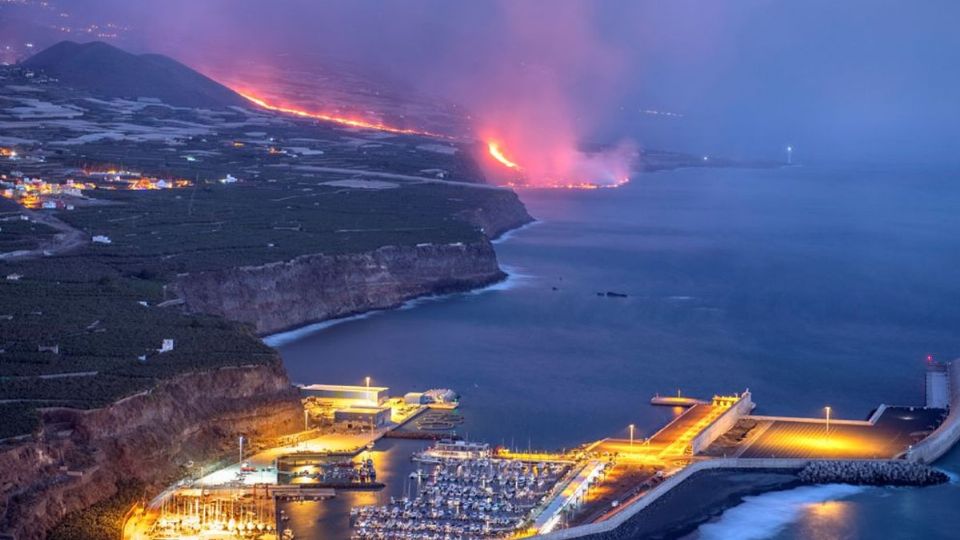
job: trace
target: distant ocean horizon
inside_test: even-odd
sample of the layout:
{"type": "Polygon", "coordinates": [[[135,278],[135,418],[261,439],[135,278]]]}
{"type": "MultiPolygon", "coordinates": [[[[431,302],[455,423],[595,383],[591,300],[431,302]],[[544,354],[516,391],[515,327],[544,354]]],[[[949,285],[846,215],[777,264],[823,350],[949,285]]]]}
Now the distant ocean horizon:
{"type": "MultiPolygon", "coordinates": [[[[447,386],[461,393],[466,420],[461,436],[514,447],[563,448],[604,437],[625,435],[629,424],[649,435],[671,418],[671,410],[649,405],[650,396],[678,391],[701,397],[752,390],[758,413],[817,416],[828,403],[838,418],[863,419],[879,404],[922,405],[925,356],[960,357],[960,283],[955,276],[960,264],[960,187],[946,171],[791,167],[779,169],[729,169],[697,168],[642,174],[621,188],[589,191],[533,190],[519,192],[538,224],[513,233],[496,247],[500,262],[513,278],[496,288],[416,303],[416,307],[309,328],[276,342],[292,380],[300,382],[359,383],[367,376],[396,393],[447,386]],[[606,291],[622,292],[626,297],[608,297],[606,291]]],[[[820,491],[811,499],[759,495],[741,508],[769,501],[792,508],[783,520],[757,525],[758,538],[863,537],[950,537],[938,517],[960,504],[956,483],[934,488],[820,491]],[[835,500],[844,511],[830,518],[816,506],[835,500]]],[[[693,534],[705,538],[737,517],[734,508],[712,526],[693,534]]],[[[960,454],[955,451],[939,464],[950,472],[960,471],[960,454]]]]}

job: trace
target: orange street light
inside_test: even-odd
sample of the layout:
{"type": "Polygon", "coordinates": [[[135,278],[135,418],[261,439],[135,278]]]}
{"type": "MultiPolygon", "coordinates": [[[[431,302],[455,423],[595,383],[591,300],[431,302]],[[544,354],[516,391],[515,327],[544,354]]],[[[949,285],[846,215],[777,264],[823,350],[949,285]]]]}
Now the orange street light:
{"type": "Polygon", "coordinates": [[[825,410],[826,418],[826,432],[829,433],[830,422],[831,406],[827,406],[823,409],[825,410]]]}
{"type": "Polygon", "coordinates": [[[634,437],[635,425],[630,423],[629,427],[630,439],[630,446],[633,446],[634,441],[634,437]]]}

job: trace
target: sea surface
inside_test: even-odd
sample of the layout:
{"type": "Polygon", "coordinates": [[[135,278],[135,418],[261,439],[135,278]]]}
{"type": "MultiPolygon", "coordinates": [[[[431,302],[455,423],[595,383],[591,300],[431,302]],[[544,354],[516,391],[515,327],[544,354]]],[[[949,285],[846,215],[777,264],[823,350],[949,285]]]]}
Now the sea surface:
{"type": "MultiPolygon", "coordinates": [[[[361,383],[367,375],[394,394],[437,387],[451,387],[461,394],[466,421],[462,436],[520,448],[561,448],[608,436],[625,436],[630,423],[641,433],[652,433],[672,416],[672,410],[649,406],[650,396],[678,392],[700,397],[751,390],[759,413],[818,416],[828,404],[837,418],[864,419],[879,404],[923,404],[924,359],[960,357],[960,173],[918,169],[792,167],[779,169],[689,169],[643,174],[619,189],[584,191],[522,191],[521,197],[538,223],[515,232],[496,246],[499,259],[512,278],[488,290],[416,302],[404,309],[380,313],[274,338],[294,382],[361,383]],[[597,294],[609,291],[628,295],[624,298],[597,294]]],[[[754,538],[949,538],[960,498],[957,484],[925,489],[822,487],[795,494],[781,493],[756,496],[697,531],[693,537],[716,538],[751,530],[754,538]],[[748,521],[762,515],[764,524],[748,521]]],[[[345,537],[343,508],[322,527],[325,537],[345,537]]],[[[942,464],[949,471],[960,472],[960,454],[953,452],[942,464]]]]}

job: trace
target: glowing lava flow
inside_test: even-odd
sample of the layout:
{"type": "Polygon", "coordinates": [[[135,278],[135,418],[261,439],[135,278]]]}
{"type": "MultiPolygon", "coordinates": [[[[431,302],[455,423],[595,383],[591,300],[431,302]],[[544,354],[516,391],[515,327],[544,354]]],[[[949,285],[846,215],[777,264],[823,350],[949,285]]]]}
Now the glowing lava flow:
{"type": "Polygon", "coordinates": [[[445,135],[412,129],[394,127],[378,122],[372,122],[359,119],[343,117],[320,113],[316,113],[290,107],[272,104],[261,98],[253,95],[247,91],[234,90],[241,96],[264,109],[302,117],[331,122],[351,127],[381,131],[400,134],[407,134],[420,135],[443,138],[450,138],[445,135]]]}
{"type": "MultiPolygon", "coordinates": [[[[610,183],[578,182],[550,181],[540,181],[532,184],[522,181],[509,181],[504,184],[508,187],[515,188],[540,188],[563,189],[590,189],[613,188],[619,187],[629,182],[629,177],[624,176],[610,183]]],[[[519,164],[509,159],[503,152],[499,143],[492,141],[487,141],[488,154],[499,163],[508,168],[520,172],[524,171],[519,164]]]]}
{"type": "Polygon", "coordinates": [[[491,141],[488,144],[488,150],[490,155],[500,163],[509,168],[518,170],[520,169],[519,165],[507,158],[502,152],[498,143],[491,141]]]}

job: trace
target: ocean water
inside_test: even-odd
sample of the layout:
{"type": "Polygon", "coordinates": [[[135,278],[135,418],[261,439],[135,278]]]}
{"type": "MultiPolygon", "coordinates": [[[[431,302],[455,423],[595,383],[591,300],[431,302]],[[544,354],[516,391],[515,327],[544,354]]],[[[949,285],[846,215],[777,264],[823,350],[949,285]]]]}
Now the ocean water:
{"type": "Polygon", "coordinates": [[[960,471],[960,449],[955,449],[937,464],[952,477],[951,483],[919,489],[840,485],[808,486],[746,498],[742,504],[726,511],[719,518],[701,526],[693,533],[687,536],[685,540],[707,540],[733,538],[745,540],[751,539],[801,540],[872,539],[879,538],[897,540],[957,538],[957,506],[960,501],[960,485],[956,471],[960,471]]]}
{"type": "MultiPolygon", "coordinates": [[[[960,226],[958,174],[943,171],[797,167],[765,170],[693,169],[645,174],[618,190],[521,192],[522,198],[538,222],[497,245],[498,258],[513,278],[491,290],[416,303],[411,308],[381,313],[274,340],[296,382],[361,383],[365,376],[397,393],[435,387],[452,387],[462,395],[466,437],[515,447],[560,448],[611,435],[624,435],[630,423],[651,434],[674,413],[648,405],[653,394],[682,392],[703,397],[751,389],[760,414],[817,415],[829,404],[837,417],[863,419],[879,404],[922,404],[924,357],[960,357],[960,226]],[[607,291],[628,294],[624,299],[597,295],[607,291]]],[[[946,485],[934,504],[925,503],[927,490],[867,490],[841,498],[852,509],[844,524],[903,519],[904,531],[915,517],[904,507],[913,504],[920,516],[936,517],[936,508],[960,503],[958,492],[946,485]]],[[[809,537],[802,511],[768,531],[783,538],[809,537]]],[[[863,537],[863,529],[824,528],[825,537],[863,537]]],[[[956,457],[946,466],[958,470],[956,457]]]]}

